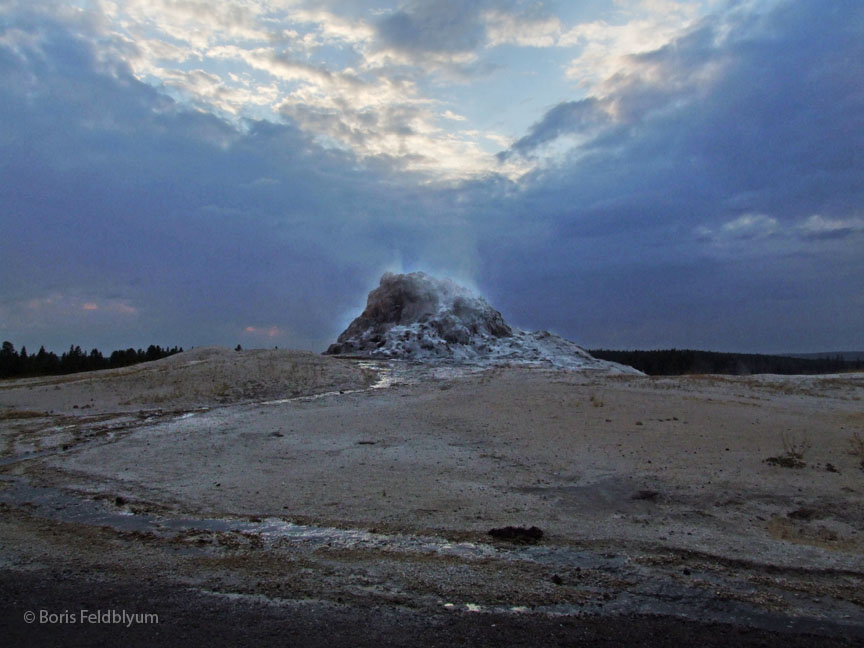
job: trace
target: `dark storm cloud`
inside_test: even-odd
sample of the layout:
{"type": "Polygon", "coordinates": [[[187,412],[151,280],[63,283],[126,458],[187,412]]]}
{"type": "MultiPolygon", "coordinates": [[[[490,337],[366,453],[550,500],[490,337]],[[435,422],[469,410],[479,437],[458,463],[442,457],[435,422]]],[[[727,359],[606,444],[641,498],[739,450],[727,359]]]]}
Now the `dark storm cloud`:
{"type": "Polygon", "coordinates": [[[498,155],[500,159],[505,160],[514,153],[525,155],[567,133],[578,133],[591,132],[609,121],[608,117],[600,107],[600,102],[595,98],[591,97],[583,100],[566,102],[559,104],[547,112],[540,121],[531,128],[528,134],[516,141],[509,150],[498,155]]]}
{"type": "Polygon", "coordinates": [[[487,61],[478,60],[478,52],[487,44],[486,12],[491,9],[506,15],[512,16],[514,20],[522,20],[544,14],[543,3],[536,3],[526,8],[519,1],[492,2],[488,0],[425,0],[411,3],[399,10],[382,18],[376,25],[376,49],[380,52],[396,54],[398,59],[404,59],[426,71],[443,71],[457,78],[469,79],[489,74],[496,69],[495,65],[487,61]]]}
{"type": "Polygon", "coordinates": [[[693,345],[746,350],[833,347],[864,344],[859,323],[864,313],[864,261],[861,216],[864,199],[864,5],[845,1],[831,4],[787,2],[765,15],[738,13],[711,17],[668,47],[632,59],[629,68],[605,84],[603,98],[561,103],[550,110],[501,157],[534,154],[561,137],[572,136],[582,142],[564,162],[536,173],[512,208],[537,235],[529,242],[502,236],[483,246],[488,284],[509,287],[500,294],[513,313],[528,313],[591,344],[645,346],[693,345]],[[504,259],[521,257],[517,272],[504,259]],[[539,286],[548,297],[536,299],[539,286]]]}
{"type": "Polygon", "coordinates": [[[568,133],[586,138],[577,162],[560,170],[563,176],[587,174],[605,185],[586,193],[610,195],[642,194],[649,187],[676,188],[676,201],[720,197],[727,212],[763,211],[790,220],[822,210],[843,214],[860,207],[864,194],[864,51],[864,6],[850,1],[822,5],[815,3],[786,3],[764,17],[744,15],[723,20],[712,18],[684,37],[658,51],[633,58],[629,71],[608,82],[604,99],[565,102],[551,109],[508,153],[527,153],[568,133]],[[613,116],[604,121],[596,115],[606,109],[613,116]]]}
{"type": "Polygon", "coordinates": [[[349,154],[323,150],[293,126],[251,121],[241,131],[212,116],[183,109],[118,66],[106,71],[88,43],[54,22],[32,19],[14,26],[21,30],[16,47],[0,47],[0,126],[2,190],[0,253],[0,327],[5,338],[57,345],[99,339],[107,346],[160,341],[183,344],[230,343],[248,327],[286,331],[279,339],[247,341],[318,348],[335,336],[346,308],[360,306],[370,283],[395,259],[430,254],[440,237],[430,237],[423,219],[406,219],[409,196],[393,190],[394,172],[390,169],[366,170],[349,154]]]}
{"type": "MultiPolygon", "coordinates": [[[[626,73],[608,81],[600,98],[564,102],[549,111],[505,155],[539,157],[545,147],[569,140],[579,143],[561,162],[543,167],[516,183],[495,176],[440,188],[400,174],[384,158],[362,161],[345,152],[326,150],[290,123],[249,122],[239,127],[175,103],[105,55],[95,56],[86,25],[68,26],[36,15],[7,22],[0,51],[0,335],[21,344],[125,346],[132,344],[236,344],[323,348],[355,314],[383,270],[423,270],[473,280],[517,326],[553,329],[589,346],[686,346],[745,351],[813,350],[861,347],[864,315],[864,43],[864,10],[859,2],[788,2],[764,16],[739,12],[710,18],[668,47],[634,58],[626,73]]],[[[417,52],[466,52],[477,36],[471,27],[448,34],[417,34],[423,23],[443,20],[409,7],[407,24],[390,23],[390,46],[417,52]]],[[[476,23],[477,7],[451,7],[456,22],[476,23]]]]}
{"type": "Polygon", "coordinates": [[[419,55],[434,53],[462,53],[472,51],[481,45],[486,35],[479,14],[486,2],[480,2],[449,0],[435,0],[431,2],[422,2],[414,4],[411,8],[399,11],[386,17],[377,25],[378,35],[384,45],[398,51],[419,55]]]}

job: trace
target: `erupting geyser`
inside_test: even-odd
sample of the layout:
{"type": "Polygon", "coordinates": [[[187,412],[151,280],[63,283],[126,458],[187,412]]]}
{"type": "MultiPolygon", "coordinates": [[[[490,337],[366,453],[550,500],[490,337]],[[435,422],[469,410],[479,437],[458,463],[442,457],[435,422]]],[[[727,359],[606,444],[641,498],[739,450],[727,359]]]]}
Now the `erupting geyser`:
{"type": "Polygon", "coordinates": [[[628,373],[641,373],[629,367],[596,359],[576,344],[546,331],[528,332],[509,326],[500,314],[481,297],[451,281],[438,279],[421,272],[406,274],[384,273],[378,287],[370,292],[365,310],[348,327],[328,349],[325,353],[408,359],[428,362],[443,361],[499,364],[503,363],[542,364],[571,369],[596,369],[628,373]]]}

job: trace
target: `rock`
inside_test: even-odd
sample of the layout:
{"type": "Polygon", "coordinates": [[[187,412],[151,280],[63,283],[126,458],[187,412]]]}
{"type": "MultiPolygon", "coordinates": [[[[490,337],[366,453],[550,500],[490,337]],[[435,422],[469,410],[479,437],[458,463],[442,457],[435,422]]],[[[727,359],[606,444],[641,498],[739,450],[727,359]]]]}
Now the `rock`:
{"type": "Polygon", "coordinates": [[[808,521],[824,517],[821,512],[815,509],[803,507],[787,513],[787,518],[799,520],[808,521]]]}
{"type": "Polygon", "coordinates": [[[488,535],[497,539],[506,540],[517,543],[528,544],[533,544],[539,541],[543,536],[543,531],[534,525],[529,528],[510,526],[500,528],[493,528],[488,531],[488,535]]]}
{"type": "Polygon", "coordinates": [[[659,495],[659,491],[649,490],[639,490],[631,496],[631,499],[636,500],[642,500],[655,501],[659,495]]]}

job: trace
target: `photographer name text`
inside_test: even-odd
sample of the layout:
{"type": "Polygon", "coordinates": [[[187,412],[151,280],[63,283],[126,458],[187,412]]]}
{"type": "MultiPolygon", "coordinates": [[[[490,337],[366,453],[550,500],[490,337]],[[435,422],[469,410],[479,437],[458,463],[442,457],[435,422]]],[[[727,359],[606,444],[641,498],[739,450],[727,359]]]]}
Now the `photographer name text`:
{"type": "Polygon", "coordinates": [[[93,610],[83,609],[75,611],[52,612],[48,610],[41,609],[37,611],[28,611],[24,613],[24,619],[26,623],[52,624],[92,624],[121,625],[128,627],[137,624],[159,624],[158,615],[153,613],[131,613],[125,610],[93,610]]]}

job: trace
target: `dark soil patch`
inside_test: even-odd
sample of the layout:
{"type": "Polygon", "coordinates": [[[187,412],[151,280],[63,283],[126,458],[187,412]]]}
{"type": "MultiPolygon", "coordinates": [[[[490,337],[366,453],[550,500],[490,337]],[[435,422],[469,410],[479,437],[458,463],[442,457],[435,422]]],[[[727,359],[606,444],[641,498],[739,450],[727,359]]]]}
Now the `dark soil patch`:
{"type": "Polygon", "coordinates": [[[497,539],[523,544],[534,544],[541,540],[543,536],[543,531],[534,525],[529,528],[523,527],[507,526],[505,527],[489,529],[488,534],[497,539]]]}

